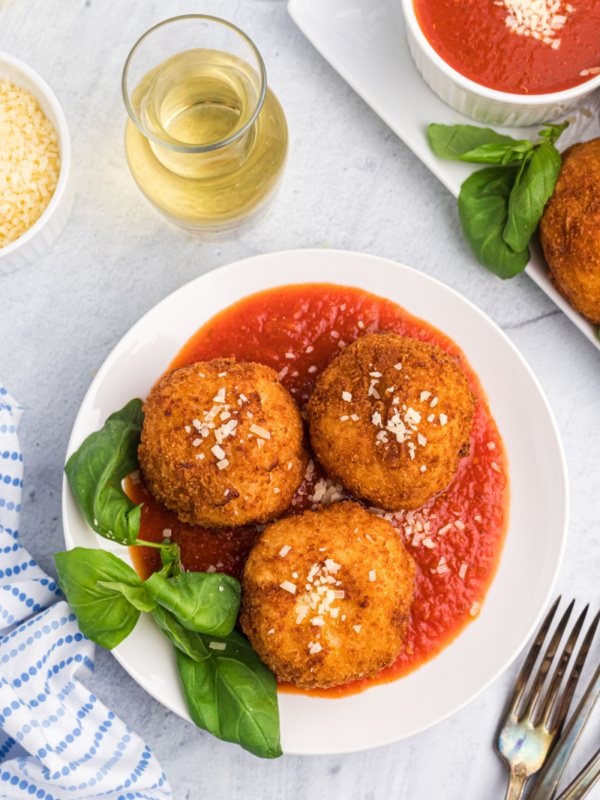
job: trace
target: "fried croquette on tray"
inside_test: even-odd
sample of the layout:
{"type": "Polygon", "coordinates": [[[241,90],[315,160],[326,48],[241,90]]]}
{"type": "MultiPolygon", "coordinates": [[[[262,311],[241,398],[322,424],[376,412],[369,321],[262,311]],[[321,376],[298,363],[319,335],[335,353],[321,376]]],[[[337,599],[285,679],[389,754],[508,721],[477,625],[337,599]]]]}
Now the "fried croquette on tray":
{"type": "Polygon", "coordinates": [[[330,476],[358,497],[386,510],[417,509],[447,487],[455,476],[460,458],[468,453],[475,401],[467,380],[456,360],[439,347],[389,332],[381,332],[364,336],[345,348],[320,375],[308,404],[308,413],[311,444],[316,456],[330,476]]]}
{"type": "Polygon", "coordinates": [[[375,674],[396,660],[401,651],[414,589],[415,563],[404,547],[400,537],[389,522],[364,509],[357,502],[345,502],[277,521],[266,527],[251,551],[242,580],[242,607],[240,622],[254,649],[279,679],[303,688],[328,688],[375,674]]]}
{"type": "Polygon", "coordinates": [[[554,192],[547,204],[540,222],[540,239],[550,272],[550,276],[558,290],[574,308],[594,323],[600,323],[600,138],[570,146],[562,155],[562,164],[554,192]]]}
{"type": "Polygon", "coordinates": [[[151,391],[144,405],[145,417],[139,451],[140,467],[150,492],[183,522],[204,527],[241,525],[253,522],[265,523],[277,517],[286,509],[303,478],[308,457],[305,445],[302,419],[295,402],[271,368],[255,363],[238,363],[229,359],[219,359],[208,362],[200,362],[176,370],[160,378],[151,391]]]}

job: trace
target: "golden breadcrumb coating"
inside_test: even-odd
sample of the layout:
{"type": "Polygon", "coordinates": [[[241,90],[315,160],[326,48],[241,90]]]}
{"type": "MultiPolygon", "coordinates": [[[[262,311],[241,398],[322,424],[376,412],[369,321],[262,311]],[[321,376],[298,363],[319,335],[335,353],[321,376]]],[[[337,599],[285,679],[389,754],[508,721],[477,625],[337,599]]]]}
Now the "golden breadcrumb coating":
{"type": "Polygon", "coordinates": [[[345,502],[277,521],[266,527],[251,551],[242,579],[242,607],[240,622],[254,649],[279,679],[304,688],[328,688],[375,674],[395,661],[402,649],[414,590],[415,564],[403,545],[400,537],[389,522],[366,510],[356,502],[345,502]]]}
{"type": "Polygon", "coordinates": [[[316,456],[330,476],[359,498],[366,500],[377,507],[393,511],[418,508],[447,487],[456,474],[460,457],[468,453],[475,401],[467,380],[456,359],[437,346],[387,332],[364,336],[345,348],[329,365],[320,376],[308,404],[308,414],[311,444],[316,456]]]}
{"type": "Polygon", "coordinates": [[[295,402],[271,368],[255,363],[238,363],[229,359],[218,359],[208,362],[200,362],[176,370],[160,378],[151,391],[144,405],[145,417],[139,451],[140,467],[150,492],[183,522],[204,527],[242,525],[253,522],[265,523],[277,517],[286,509],[303,478],[308,458],[301,416],[295,402]]]}
{"type": "Polygon", "coordinates": [[[600,138],[570,146],[562,155],[562,165],[553,194],[546,206],[539,228],[541,242],[551,277],[558,290],[574,308],[594,323],[600,323],[600,138]]]}

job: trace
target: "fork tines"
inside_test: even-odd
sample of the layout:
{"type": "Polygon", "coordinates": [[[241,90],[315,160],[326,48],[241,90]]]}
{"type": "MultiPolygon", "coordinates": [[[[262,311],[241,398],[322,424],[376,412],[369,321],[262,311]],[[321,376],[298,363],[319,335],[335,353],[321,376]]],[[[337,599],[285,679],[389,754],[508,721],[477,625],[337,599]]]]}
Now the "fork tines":
{"type": "Polygon", "coordinates": [[[556,654],[572,613],[576,600],[572,600],[559,622],[547,648],[536,674],[523,711],[519,712],[524,692],[555,616],[561,597],[559,596],[548,613],[536,637],[516,682],[515,689],[508,705],[508,713],[519,719],[523,717],[531,719],[533,726],[542,722],[549,731],[556,733],[562,727],[598,624],[598,616],[593,622],[580,648],[560,701],[554,708],[562,680],[565,674],[587,614],[589,606],[585,607],[574,626],[564,647],[544,700],[540,702],[540,697],[544,683],[556,654]],[[554,709],[554,713],[551,725],[548,724],[554,709]]]}

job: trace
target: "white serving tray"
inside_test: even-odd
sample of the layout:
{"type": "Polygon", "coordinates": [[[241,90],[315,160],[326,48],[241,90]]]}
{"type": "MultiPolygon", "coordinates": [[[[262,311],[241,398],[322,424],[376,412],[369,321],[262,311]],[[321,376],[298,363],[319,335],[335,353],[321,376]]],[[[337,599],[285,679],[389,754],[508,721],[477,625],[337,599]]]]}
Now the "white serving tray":
{"type": "MultiPolygon", "coordinates": [[[[426,136],[427,126],[432,122],[447,124],[467,123],[476,124],[456,112],[440,100],[421,78],[410,56],[399,0],[289,0],[288,10],[295,22],[311,42],[336,70],[428,167],[454,195],[458,196],[461,184],[476,166],[440,159],[430,150],[426,136]]],[[[550,280],[540,247],[533,243],[532,256],[526,272],[599,350],[600,346],[596,327],[584,319],[558,292],[550,280]]],[[[576,142],[600,136],[600,91],[596,91],[570,119],[575,119],[558,143],[561,150],[576,142]]],[[[535,138],[540,126],[529,128],[511,128],[499,129],[517,138],[535,138]]]]}

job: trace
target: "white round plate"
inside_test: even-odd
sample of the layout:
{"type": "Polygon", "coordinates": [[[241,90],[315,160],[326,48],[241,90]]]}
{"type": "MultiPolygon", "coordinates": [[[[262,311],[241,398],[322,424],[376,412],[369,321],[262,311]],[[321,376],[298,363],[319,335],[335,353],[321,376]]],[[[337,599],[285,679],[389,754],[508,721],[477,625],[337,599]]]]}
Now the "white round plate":
{"type": "MultiPolygon", "coordinates": [[[[145,397],[153,384],[191,335],[217,312],[252,293],[286,284],[323,282],[358,287],[391,300],[442,330],[460,346],[480,379],[508,453],[511,487],[510,522],[501,562],[480,614],[445,650],[415,672],[392,683],[375,686],[362,693],[338,699],[327,699],[291,694],[279,694],[283,752],[309,755],[351,752],[387,744],[432,726],[468,703],[500,675],[526,644],[550,599],[565,544],[568,501],[565,466],[558,432],[546,399],[532,371],[503,332],[475,306],[447,286],[409,267],[371,255],[331,250],[300,250],[256,256],[209,272],[176,291],[147,313],[119,342],[96,375],[77,415],[69,445],[69,456],[90,433],[102,427],[107,416],[134,397],[145,397]]],[[[174,712],[189,720],[170,645],[147,613],[142,615],[133,633],[113,651],[119,662],[143,688],[174,712]]],[[[130,563],[127,550],[99,537],[86,525],[65,480],[63,484],[63,514],[66,546],[104,547],[130,563]]]]}

